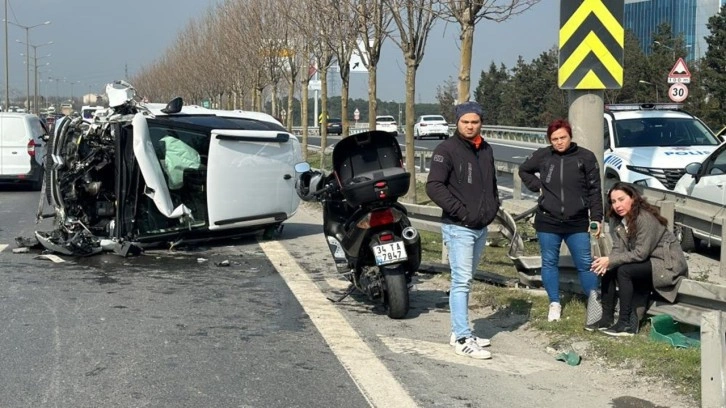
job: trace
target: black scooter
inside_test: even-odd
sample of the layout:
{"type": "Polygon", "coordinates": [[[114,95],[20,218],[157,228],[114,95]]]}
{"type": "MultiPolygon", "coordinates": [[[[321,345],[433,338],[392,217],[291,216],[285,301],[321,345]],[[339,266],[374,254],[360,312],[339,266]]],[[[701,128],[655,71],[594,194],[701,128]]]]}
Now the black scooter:
{"type": "Polygon", "coordinates": [[[328,174],[311,170],[308,163],[301,163],[295,168],[299,175],[297,182],[297,193],[304,201],[320,201],[323,206],[323,230],[337,268],[351,283],[345,294],[334,301],[340,301],[356,290],[367,294],[370,299],[385,305],[389,317],[396,319],[405,318],[409,309],[409,287],[412,277],[419,267],[421,258],[420,236],[407,217],[407,210],[396,200],[408,191],[410,176],[403,168],[401,149],[395,137],[386,132],[372,131],[349,136],[337,143],[333,151],[333,172],[328,174]]]}

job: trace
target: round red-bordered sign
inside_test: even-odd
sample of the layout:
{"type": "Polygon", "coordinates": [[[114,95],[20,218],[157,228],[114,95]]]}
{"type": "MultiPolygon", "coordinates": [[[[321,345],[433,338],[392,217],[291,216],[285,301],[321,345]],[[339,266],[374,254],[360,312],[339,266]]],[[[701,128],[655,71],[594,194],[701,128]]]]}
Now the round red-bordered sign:
{"type": "Polygon", "coordinates": [[[688,94],[688,87],[683,83],[675,83],[671,85],[668,91],[669,97],[673,102],[683,102],[687,98],[688,94]]]}

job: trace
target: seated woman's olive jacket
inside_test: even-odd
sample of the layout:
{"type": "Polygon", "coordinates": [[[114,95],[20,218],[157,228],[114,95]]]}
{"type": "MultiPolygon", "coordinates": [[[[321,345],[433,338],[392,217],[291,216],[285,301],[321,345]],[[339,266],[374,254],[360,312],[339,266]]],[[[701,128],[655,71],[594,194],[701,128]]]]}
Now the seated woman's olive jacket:
{"type": "Polygon", "coordinates": [[[688,276],[688,266],[684,254],[676,237],[650,213],[646,211],[641,211],[636,219],[637,235],[629,241],[623,224],[618,222],[610,221],[610,228],[613,238],[613,247],[609,257],[609,268],[614,269],[624,264],[640,262],[650,259],[653,271],[652,278],[654,287],[658,294],[671,303],[676,299],[679,284],[682,279],[688,276]]]}

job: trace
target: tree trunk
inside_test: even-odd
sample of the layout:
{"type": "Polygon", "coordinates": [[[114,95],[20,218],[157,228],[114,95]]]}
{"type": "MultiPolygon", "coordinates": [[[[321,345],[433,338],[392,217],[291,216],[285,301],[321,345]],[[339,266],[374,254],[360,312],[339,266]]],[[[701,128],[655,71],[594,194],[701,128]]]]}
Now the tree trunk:
{"type": "Polygon", "coordinates": [[[376,97],[377,93],[377,67],[371,66],[369,69],[368,94],[369,101],[368,104],[368,120],[369,130],[375,130],[376,122],[375,124],[375,119],[377,108],[377,101],[376,97]]]}
{"type": "Polygon", "coordinates": [[[341,97],[341,125],[343,126],[342,133],[343,139],[349,135],[349,131],[348,108],[349,102],[348,98],[349,94],[349,78],[342,78],[341,97]]]}
{"type": "Polygon", "coordinates": [[[470,96],[471,74],[471,70],[472,52],[474,36],[474,25],[466,23],[461,26],[462,30],[460,38],[461,42],[460,65],[458,80],[458,90],[457,103],[461,103],[469,100],[470,96]]]}
{"type": "Polygon", "coordinates": [[[292,112],[293,108],[294,92],[294,86],[289,86],[288,93],[287,103],[286,122],[286,126],[289,132],[292,132],[293,122],[293,116],[292,112]]]}
{"type": "Polygon", "coordinates": [[[320,146],[321,146],[320,152],[321,156],[321,169],[325,169],[325,152],[327,144],[327,120],[328,116],[327,111],[327,100],[328,96],[327,81],[327,66],[320,72],[321,88],[321,112],[318,118],[314,118],[318,124],[321,138],[320,146]],[[320,119],[324,117],[324,121],[320,119]]]}
{"type": "Polygon", "coordinates": [[[409,189],[407,196],[410,203],[417,203],[415,168],[415,149],[413,135],[413,130],[415,118],[414,106],[415,100],[415,93],[416,73],[417,69],[415,60],[407,58],[406,63],[406,115],[404,131],[405,145],[406,155],[405,159],[406,165],[406,171],[411,174],[409,189]]]}
{"type": "Polygon", "coordinates": [[[300,117],[302,128],[302,151],[303,159],[307,162],[308,154],[308,111],[308,101],[309,91],[308,89],[309,81],[303,81],[302,84],[301,108],[300,117]]]}

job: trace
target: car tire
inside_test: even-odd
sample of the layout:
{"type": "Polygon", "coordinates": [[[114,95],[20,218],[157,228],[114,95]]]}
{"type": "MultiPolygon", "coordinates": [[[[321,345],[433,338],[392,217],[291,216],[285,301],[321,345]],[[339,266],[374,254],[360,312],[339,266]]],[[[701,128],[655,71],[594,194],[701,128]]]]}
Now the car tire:
{"type": "Polygon", "coordinates": [[[676,225],[674,231],[676,234],[676,238],[679,240],[681,248],[684,252],[692,252],[698,247],[699,241],[698,239],[694,237],[692,229],[688,227],[676,225]]]}
{"type": "Polygon", "coordinates": [[[36,191],[41,191],[43,184],[45,176],[45,172],[43,168],[41,167],[40,167],[37,178],[31,182],[30,186],[31,190],[36,191]]]}

